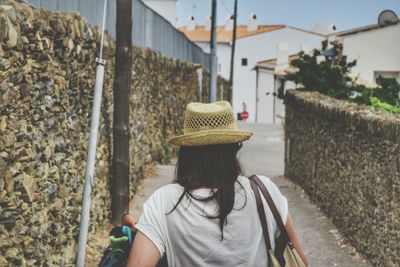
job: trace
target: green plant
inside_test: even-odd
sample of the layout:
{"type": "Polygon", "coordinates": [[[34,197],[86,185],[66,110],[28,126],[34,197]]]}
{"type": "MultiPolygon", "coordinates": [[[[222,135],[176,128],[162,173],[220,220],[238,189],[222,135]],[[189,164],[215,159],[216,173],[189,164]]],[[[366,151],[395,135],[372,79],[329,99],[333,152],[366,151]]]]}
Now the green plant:
{"type": "Polygon", "coordinates": [[[376,81],[379,86],[379,87],[374,89],[373,94],[375,96],[381,100],[386,102],[392,105],[397,105],[399,104],[399,100],[400,84],[393,78],[384,78],[380,76],[381,77],[378,77],[376,81]]]}
{"type": "Polygon", "coordinates": [[[292,61],[291,65],[299,70],[297,72],[289,74],[286,79],[295,83],[303,86],[303,90],[316,91],[338,98],[343,99],[349,98],[351,94],[351,90],[349,90],[349,83],[351,83],[351,79],[348,75],[351,69],[357,63],[354,61],[347,63],[344,58],[338,59],[334,59],[322,56],[320,50],[314,50],[311,56],[302,52],[299,53],[299,58],[292,61]]]}
{"type": "Polygon", "coordinates": [[[388,103],[382,101],[378,98],[374,96],[373,95],[370,99],[371,105],[377,108],[388,111],[392,113],[400,113],[400,105],[399,101],[396,105],[392,105],[388,103]]]}
{"type": "MultiPolygon", "coordinates": [[[[379,77],[377,79],[377,87],[371,88],[355,83],[349,75],[351,68],[356,65],[356,61],[347,62],[345,57],[324,57],[319,50],[314,50],[310,55],[303,52],[298,53],[299,57],[291,62],[292,67],[297,68],[296,72],[288,74],[285,80],[292,81],[301,86],[301,90],[312,91],[316,91],[337,98],[361,104],[370,105],[394,113],[400,113],[400,99],[399,101],[400,85],[395,79],[379,77]]],[[[284,97],[282,93],[278,93],[278,97],[284,97]]]]}

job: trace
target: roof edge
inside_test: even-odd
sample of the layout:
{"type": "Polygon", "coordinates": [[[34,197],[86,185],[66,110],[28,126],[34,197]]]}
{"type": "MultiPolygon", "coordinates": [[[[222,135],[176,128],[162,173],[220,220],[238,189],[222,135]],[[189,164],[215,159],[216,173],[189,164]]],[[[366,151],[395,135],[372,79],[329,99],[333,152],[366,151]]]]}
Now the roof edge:
{"type": "Polygon", "coordinates": [[[342,31],[337,33],[336,36],[336,37],[340,37],[345,36],[356,34],[361,32],[365,32],[375,30],[384,28],[392,26],[400,25],[400,19],[397,23],[393,23],[385,25],[373,24],[368,25],[354,28],[347,30],[342,31]]]}
{"type": "Polygon", "coordinates": [[[288,26],[288,28],[289,28],[301,31],[312,34],[317,35],[322,37],[326,37],[329,35],[327,34],[323,34],[304,29],[293,26],[288,26]]]}

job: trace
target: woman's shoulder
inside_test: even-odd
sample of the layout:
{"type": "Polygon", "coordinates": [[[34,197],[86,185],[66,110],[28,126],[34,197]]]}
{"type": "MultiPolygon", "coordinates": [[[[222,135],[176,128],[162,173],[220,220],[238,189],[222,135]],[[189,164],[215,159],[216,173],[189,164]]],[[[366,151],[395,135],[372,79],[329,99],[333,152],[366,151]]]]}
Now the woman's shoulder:
{"type": "MultiPolygon", "coordinates": [[[[272,197],[274,199],[280,200],[282,197],[282,195],[278,186],[268,177],[261,175],[257,175],[262,182],[265,186],[272,197]]],[[[245,184],[247,189],[251,191],[252,191],[251,188],[250,184],[249,177],[244,176],[240,176],[239,175],[238,180],[241,184],[245,184]]]]}
{"type": "Polygon", "coordinates": [[[184,188],[180,185],[176,183],[173,183],[162,186],[153,192],[149,199],[150,201],[150,199],[156,202],[159,201],[163,202],[166,199],[171,199],[179,197],[183,192],[184,188]]]}
{"type": "MultiPolygon", "coordinates": [[[[269,178],[265,176],[259,175],[257,175],[266,187],[274,202],[281,216],[284,223],[285,224],[287,219],[288,209],[288,205],[286,197],[282,195],[282,194],[278,186],[269,178]]],[[[253,193],[250,184],[249,178],[244,176],[242,176],[238,179],[243,185],[245,182],[245,188],[251,192],[252,195],[253,193]]]]}
{"type": "MultiPolygon", "coordinates": [[[[270,187],[276,187],[276,186],[269,177],[268,177],[261,175],[256,175],[263,183],[267,188],[268,189],[270,189],[270,187]]],[[[249,177],[245,176],[239,176],[238,179],[239,182],[242,183],[248,184],[250,185],[249,177]]]]}

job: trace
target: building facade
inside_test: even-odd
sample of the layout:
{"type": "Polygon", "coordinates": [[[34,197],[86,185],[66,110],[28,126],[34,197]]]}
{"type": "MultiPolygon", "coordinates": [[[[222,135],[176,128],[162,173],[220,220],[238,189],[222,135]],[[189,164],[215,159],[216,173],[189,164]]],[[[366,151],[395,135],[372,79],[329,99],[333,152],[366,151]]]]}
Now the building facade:
{"type": "MultiPolygon", "coordinates": [[[[256,107],[258,98],[256,93],[257,83],[257,75],[255,69],[256,64],[263,60],[276,57],[278,44],[282,43],[286,43],[288,48],[288,53],[292,54],[297,53],[302,50],[307,50],[320,47],[321,41],[325,39],[323,35],[293,27],[285,25],[258,25],[256,16],[254,14],[249,17],[249,21],[247,25],[238,25],[234,66],[233,95],[233,108],[236,113],[242,113],[244,106],[249,115],[248,122],[256,122],[256,107]]],[[[217,27],[217,37],[218,43],[217,47],[218,65],[219,74],[224,78],[229,79],[233,26],[232,20],[228,20],[226,25],[217,27]]],[[[179,29],[189,38],[205,50],[204,51],[209,52],[210,48],[209,44],[210,38],[210,27],[195,25],[193,19],[187,26],[179,29]]]]}
{"type": "Polygon", "coordinates": [[[384,26],[374,25],[353,29],[339,33],[333,36],[335,40],[343,44],[343,55],[346,56],[348,61],[356,60],[357,62],[356,66],[351,71],[352,75],[366,81],[371,84],[376,82],[376,78],[380,76],[388,78],[396,78],[400,83],[400,23],[384,26]]]}
{"type": "MultiPolygon", "coordinates": [[[[325,37],[321,35],[288,26],[282,28],[262,34],[258,34],[237,40],[237,48],[235,56],[234,82],[233,97],[233,107],[236,112],[242,112],[241,107],[246,104],[249,115],[248,122],[259,122],[256,106],[260,108],[263,103],[257,103],[261,100],[257,95],[257,74],[255,67],[259,62],[263,60],[277,57],[277,49],[280,44],[287,45],[287,54],[296,54],[301,51],[320,47],[322,41],[325,37]]],[[[264,88],[263,90],[272,90],[272,88],[264,88]]]]}

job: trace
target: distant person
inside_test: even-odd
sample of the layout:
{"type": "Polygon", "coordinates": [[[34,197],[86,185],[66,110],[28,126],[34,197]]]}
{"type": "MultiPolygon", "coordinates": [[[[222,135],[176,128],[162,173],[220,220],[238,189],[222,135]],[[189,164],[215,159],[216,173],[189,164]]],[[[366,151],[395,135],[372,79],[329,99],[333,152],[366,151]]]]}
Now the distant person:
{"type": "Polygon", "coordinates": [[[241,121],[242,119],[245,123],[248,117],[249,117],[249,113],[247,111],[247,106],[245,102],[242,102],[242,112],[240,114],[241,121]]]}
{"type": "MultiPolygon", "coordinates": [[[[169,267],[178,266],[190,267],[197,266],[268,266],[267,250],[254,193],[251,188],[250,179],[244,176],[241,165],[237,158],[237,153],[242,146],[242,142],[250,138],[253,133],[237,130],[232,109],[228,102],[221,101],[212,104],[192,103],[187,106],[184,124],[184,134],[170,139],[169,143],[180,146],[176,166],[175,179],[173,183],[162,187],[152,194],[143,207],[143,214],[135,227],[138,231],[129,256],[128,265],[133,267],[156,266],[162,256],[166,255],[169,267]]],[[[267,177],[259,176],[271,195],[288,233],[290,239],[306,266],[307,262],[298,240],[288,209],[287,200],[280,192],[277,186],[267,177]]],[[[269,210],[268,205],[264,204],[264,208],[272,249],[275,249],[275,240],[280,232],[269,210]]]]}

